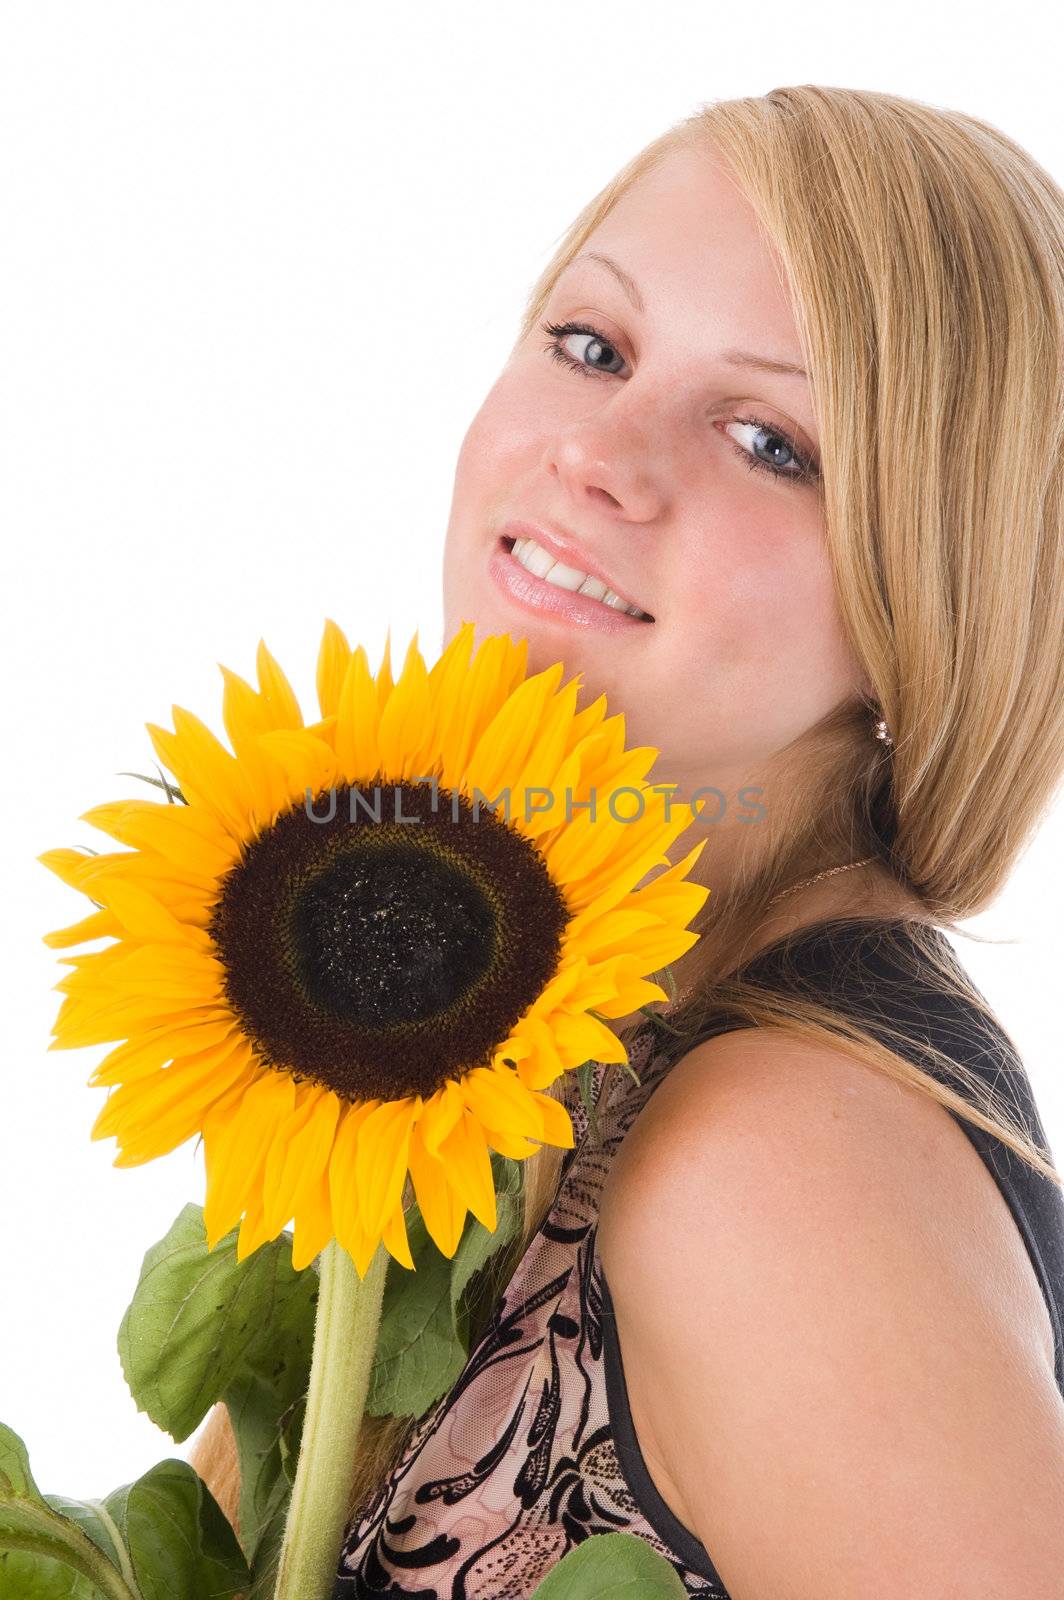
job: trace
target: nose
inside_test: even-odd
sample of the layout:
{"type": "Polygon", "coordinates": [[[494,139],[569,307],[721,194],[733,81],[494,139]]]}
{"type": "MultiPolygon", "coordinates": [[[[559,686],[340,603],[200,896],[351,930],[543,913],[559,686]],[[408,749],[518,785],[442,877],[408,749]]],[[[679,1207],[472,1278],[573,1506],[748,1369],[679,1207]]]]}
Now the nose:
{"type": "Polygon", "coordinates": [[[594,421],[586,421],[556,437],[549,449],[547,463],[549,471],[558,481],[572,507],[575,526],[579,527],[580,511],[636,524],[648,524],[660,519],[663,501],[661,487],[644,464],[644,458],[638,446],[633,449],[618,438],[607,446],[600,434],[596,438],[594,421]]]}

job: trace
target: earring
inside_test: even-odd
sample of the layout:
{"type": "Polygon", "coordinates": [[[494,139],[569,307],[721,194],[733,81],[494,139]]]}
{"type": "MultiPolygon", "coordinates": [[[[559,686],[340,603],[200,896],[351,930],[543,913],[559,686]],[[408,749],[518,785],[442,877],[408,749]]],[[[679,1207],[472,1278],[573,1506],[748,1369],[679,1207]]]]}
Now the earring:
{"type": "Polygon", "coordinates": [[[873,725],[873,733],[875,738],[883,742],[886,747],[893,747],[894,742],[885,719],[880,717],[873,725]]]}

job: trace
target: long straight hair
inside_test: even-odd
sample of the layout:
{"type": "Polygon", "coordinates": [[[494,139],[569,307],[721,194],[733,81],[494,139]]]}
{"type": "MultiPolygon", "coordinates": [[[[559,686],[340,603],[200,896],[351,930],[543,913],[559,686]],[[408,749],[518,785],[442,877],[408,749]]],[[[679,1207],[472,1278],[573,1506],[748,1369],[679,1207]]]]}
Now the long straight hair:
{"type": "MultiPolygon", "coordinates": [[[[711,895],[695,923],[705,970],[692,991],[659,1014],[676,1054],[725,1019],[829,1046],[920,1090],[1000,1140],[1059,1186],[1051,1155],[973,1072],[922,1044],[928,1071],[853,1022],[810,1000],[760,987],[738,973],[773,894],[801,874],[852,856],[874,855],[926,910],[925,970],[991,1015],[959,964],[945,956],[934,927],[953,932],[994,901],[1053,801],[1064,764],[1064,194],[1029,154],[993,126],[963,113],[877,92],[805,84],[705,105],[638,152],[577,216],[528,295],[517,343],[533,335],[556,279],[625,192],[675,149],[694,149],[726,163],[779,255],[795,311],[818,422],[826,530],[841,618],[895,741],[889,752],[869,736],[869,704],[840,705],[782,754],[809,781],[780,785],[772,850],[740,871],[728,897],[711,895]]],[[[473,1333],[477,1337],[555,1196],[563,1151],[546,1145],[524,1164],[521,1235],[474,1280],[473,1333]]],[[[365,1418],[350,1499],[351,1519],[381,1495],[418,1418],[365,1418]]],[[[225,1407],[218,1405],[190,1457],[235,1525],[240,1481],[225,1407]]]]}

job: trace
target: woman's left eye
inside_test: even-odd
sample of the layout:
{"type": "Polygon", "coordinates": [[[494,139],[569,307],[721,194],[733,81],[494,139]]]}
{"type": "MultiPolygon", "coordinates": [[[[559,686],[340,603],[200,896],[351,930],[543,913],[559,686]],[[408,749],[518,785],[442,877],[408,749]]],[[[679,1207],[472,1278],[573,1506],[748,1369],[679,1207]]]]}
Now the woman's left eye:
{"type": "MultiPolygon", "coordinates": [[[[745,448],[726,434],[741,459],[754,471],[765,471],[776,477],[804,482],[816,481],[819,477],[819,469],[798,447],[796,442],[777,426],[762,419],[749,417],[732,419],[726,426],[749,429],[755,435],[767,435],[767,443],[753,446],[754,450],[763,450],[775,459],[767,460],[745,448]],[[781,466],[778,459],[782,451],[788,458],[781,466]]],[[[543,348],[551,357],[570,369],[588,377],[617,375],[614,369],[604,366],[590,366],[572,356],[563,348],[562,340],[579,335],[590,339],[591,345],[584,348],[586,357],[593,346],[606,351],[623,363],[623,359],[600,331],[588,325],[568,322],[562,324],[545,323],[542,330],[551,336],[551,342],[543,348]]]]}
{"type": "Polygon", "coordinates": [[[764,469],[777,476],[801,480],[811,480],[817,476],[814,466],[799,452],[795,443],[775,425],[753,419],[735,418],[725,426],[749,429],[754,435],[766,436],[766,443],[751,442],[754,450],[762,450],[774,460],[765,460],[760,456],[755,456],[741,446],[736,446],[753,470],[764,469]],[[780,466],[777,459],[784,453],[789,459],[780,466]]]}

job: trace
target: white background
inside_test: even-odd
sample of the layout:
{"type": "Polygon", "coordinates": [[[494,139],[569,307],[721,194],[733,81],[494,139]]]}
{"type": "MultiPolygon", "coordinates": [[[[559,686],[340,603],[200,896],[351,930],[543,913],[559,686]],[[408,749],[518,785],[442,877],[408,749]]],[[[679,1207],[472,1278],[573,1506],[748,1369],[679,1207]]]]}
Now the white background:
{"type": "MultiPolygon", "coordinates": [[[[0,1417],[27,1439],[37,1480],[45,1491],[97,1497],[192,1444],[176,1445],[132,1405],[114,1343],[144,1255],[188,1199],[202,1204],[204,1172],[193,1142],[144,1168],[113,1169],[114,1142],[88,1139],[105,1094],[86,1080],[107,1047],[47,1053],[63,969],[39,937],[91,909],[34,859],[54,845],[118,846],[76,818],[95,803],[155,792],[118,771],[153,771],[145,721],[168,725],[173,701],[195,711],[220,733],[221,661],[249,678],[261,635],[292,678],[305,710],[313,708],[314,653],[328,614],[379,663],[387,622],[403,649],[415,626],[430,660],[440,649],[440,556],[460,438],[508,354],[526,291],[576,211],[652,136],[707,101],[807,81],[894,92],[986,117],[1018,140],[1059,179],[1063,176],[1059,40],[1046,10],[985,32],[954,4],[751,6],[648,4],[310,4],[6,0],[0,11],[0,358],[4,722],[2,967],[6,992],[0,1171],[5,1253],[0,1341],[0,1417]]],[[[1004,897],[972,929],[1006,943],[962,946],[962,958],[1023,1050],[1053,1150],[1064,1157],[1064,1089],[1058,1016],[1064,948],[1060,925],[1064,817],[1058,807],[1031,846],[1004,897]]]]}

